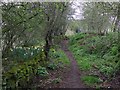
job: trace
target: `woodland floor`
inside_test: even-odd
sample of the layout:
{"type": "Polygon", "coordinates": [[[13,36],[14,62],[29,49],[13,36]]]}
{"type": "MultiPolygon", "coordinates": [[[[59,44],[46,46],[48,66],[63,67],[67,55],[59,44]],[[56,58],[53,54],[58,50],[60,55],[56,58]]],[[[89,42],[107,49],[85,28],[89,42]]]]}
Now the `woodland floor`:
{"type": "MultiPolygon", "coordinates": [[[[63,40],[61,44],[62,51],[63,49],[69,59],[71,63],[70,68],[71,69],[67,70],[69,68],[66,68],[66,72],[62,74],[64,75],[61,77],[63,77],[63,81],[59,84],[59,88],[91,88],[87,86],[81,81],[81,77],[84,75],[83,72],[80,71],[77,64],[76,60],[75,60],[73,55],[71,51],[69,51],[68,46],[68,40],[63,40]]],[[[110,86],[112,88],[119,88],[120,86],[119,87],[120,83],[120,73],[118,72],[115,78],[114,78],[108,83],[104,83],[106,84],[102,86],[106,88],[106,86],[110,86]]],[[[98,75],[102,78],[105,78],[104,75],[100,74],[98,75]]],[[[96,35],[91,35],[87,37],[85,38],[88,38],[96,35]]]]}
{"type": "Polygon", "coordinates": [[[86,87],[80,79],[81,75],[80,71],[77,66],[77,63],[72,54],[68,49],[68,40],[65,40],[63,41],[61,47],[62,45],[62,48],[68,57],[71,63],[70,70],[70,71],[66,73],[69,75],[66,76],[64,80],[61,84],[60,87],[63,88],[86,88],[86,87]]]}
{"type": "Polygon", "coordinates": [[[77,63],[72,54],[68,49],[68,40],[63,40],[61,44],[62,51],[63,49],[69,59],[71,64],[70,65],[69,67],[67,66],[61,69],[59,69],[55,71],[49,71],[49,75],[50,74],[48,79],[41,79],[40,77],[36,76],[36,78],[34,80],[34,87],[36,87],[40,88],[38,87],[42,88],[40,87],[45,88],[86,88],[88,87],[84,85],[80,78],[81,78],[81,73],[78,67],[77,63]],[[57,78],[61,78],[61,81],[58,83],[51,83],[52,81],[56,79],[57,78]]]}
{"type": "MultiPolygon", "coordinates": [[[[71,51],[69,51],[68,46],[68,40],[63,40],[61,44],[61,49],[64,50],[65,53],[69,59],[71,64],[70,65],[69,67],[67,66],[63,68],[58,69],[54,71],[50,70],[49,72],[49,76],[48,79],[44,79],[37,76],[34,80],[35,82],[34,81],[34,86],[40,88],[38,87],[43,88],[91,88],[87,86],[81,81],[81,78],[83,74],[81,73],[84,73],[80,71],[77,64],[76,60],[75,60],[73,55],[71,51]],[[60,78],[61,79],[59,83],[53,83],[53,82],[56,78],[60,78]]],[[[120,74],[118,74],[115,79],[110,82],[109,83],[110,87],[111,85],[112,87],[113,88],[119,87],[120,76],[119,76],[120,74]]]]}

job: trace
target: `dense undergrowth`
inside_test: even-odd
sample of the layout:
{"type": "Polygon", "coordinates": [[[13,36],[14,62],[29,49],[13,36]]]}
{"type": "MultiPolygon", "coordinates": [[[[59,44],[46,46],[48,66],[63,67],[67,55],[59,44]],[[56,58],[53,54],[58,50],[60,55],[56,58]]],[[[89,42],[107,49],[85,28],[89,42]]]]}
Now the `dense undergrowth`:
{"type": "Polygon", "coordinates": [[[100,36],[94,33],[88,34],[83,33],[79,33],[74,36],[71,36],[69,42],[69,49],[73,52],[74,56],[77,61],[79,67],[84,73],[84,77],[83,75],[82,80],[88,85],[94,87],[98,87],[99,84],[99,87],[103,87],[101,86],[100,86],[102,82],[104,82],[112,80],[112,77],[115,77],[116,73],[120,70],[120,65],[118,55],[118,34],[116,33],[110,33],[105,36],[100,36]],[[102,78],[103,75],[106,78],[102,78]]]}
{"type": "Polygon", "coordinates": [[[49,61],[45,61],[45,57],[44,52],[42,47],[31,47],[25,48],[19,47],[21,48],[16,48],[10,52],[10,57],[8,61],[8,59],[4,59],[3,62],[3,84],[2,82],[3,89],[14,88],[29,88],[33,83],[35,75],[36,76],[42,77],[47,79],[47,78],[49,74],[48,70],[55,70],[59,68],[63,68],[65,66],[69,66],[70,63],[67,57],[62,50],[57,48],[58,49],[51,48],[49,53],[50,59],[49,61]]]}

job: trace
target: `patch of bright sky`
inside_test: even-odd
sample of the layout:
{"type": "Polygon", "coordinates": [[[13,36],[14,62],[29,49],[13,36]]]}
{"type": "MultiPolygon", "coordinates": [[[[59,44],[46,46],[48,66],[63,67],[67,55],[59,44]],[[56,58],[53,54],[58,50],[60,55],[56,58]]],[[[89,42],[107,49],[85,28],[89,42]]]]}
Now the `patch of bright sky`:
{"type": "Polygon", "coordinates": [[[80,20],[84,18],[82,14],[83,14],[83,9],[82,11],[83,7],[83,4],[87,2],[92,2],[90,3],[95,2],[120,2],[120,0],[72,0],[69,2],[73,2],[72,7],[74,9],[74,13],[73,13],[72,17],[77,20],[80,20]]]}
{"type": "Polygon", "coordinates": [[[78,1],[74,2],[73,3],[71,7],[74,9],[74,14],[72,15],[74,19],[83,19],[82,12],[83,14],[83,9],[82,11],[83,7],[83,2],[76,2],[78,1]]]}

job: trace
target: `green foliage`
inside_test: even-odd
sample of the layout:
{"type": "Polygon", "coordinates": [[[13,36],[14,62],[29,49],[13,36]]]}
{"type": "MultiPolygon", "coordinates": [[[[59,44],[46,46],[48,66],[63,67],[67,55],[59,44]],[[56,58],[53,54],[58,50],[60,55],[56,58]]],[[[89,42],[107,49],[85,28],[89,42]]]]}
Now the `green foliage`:
{"type": "Polygon", "coordinates": [[[82,39],[86,36],[88,35],[84,33],[78,33],[80,34],[76,34],[76,35],[71,37],[70,40],[70,45],[71,45],[75,44],[78,40],[82,39]]]}
{"type": "Polygon", "coordinates": [[[83,60],[79,60],[78,58],[77,62],[81,70],[86,70],[86,71],[91,69],[92,67],[91,68],[91,63],[88,59],[87,57],[87,61],[85,58],[80,58],[83,60]]]}
{"type": "MultiPolygon", "coordinates": [[[[89,75],[89,73],[96,74],[94,71],[94,70],[98,70],[97,71],[102,73],[104,75],[110,79],[114,74],[115,76],[115,71],[116,73],[119,69],[120,64],[118,58],[118,48],[117,33],[111,33],[105,36],[95,36],[97,35],[93,36],[89,35],[84,37],[84,39],[80,39],[76,40],[76,38],[78,34],[74,36],[74,39],[73,36],[71,38],[69,42],[70,42],[70,44],[69,49],[73,52],[74,56],[77,61],[79,68],[84,72],[89,75]],[[71,40],[72,39],[74,40],[71,40]],[[76,42],[73,42],[74,41],[76,42]]],[[[89,83],[93,81],[90,80],[89,82],[89,78],[87,78],[89,83]]],[[[91,77],[90,78],[91,80],[91,77]]]]}
{"type": "Polygon", "coordinates": [[[118,47],[119,46],[115,45],[111,48],[111,53],[112,55],[116,55],[118,52],[118,47]]]}
{"type": "Polygon", "coordinates": [[[82,80],[83,82],[84,80],[84,83],[90,86],[96,85],[101,82],[103,81],[98,77],[92,76],[85,76],[81,78],[82,80]]]}
{"type": "Polygon", "coordinates": [[[57,64],[55,63],[50,63],[50,65],[49,63],[47,67],[52,70],[54,70],[58,68],[57,64]]]}
{"type": "Polygon", "coordinates": [[[107,74],[105,75],[110,77],[111,74],[112,76],[114,68],[110,66],[101,66],[100,71],[105,74],[107,74]]]}
{"type": "Polygon", "coordinates": [[[1,26],[3,26],[2,31],[3,39],[4,43],[3,48],[4,53],[2,54],[7,54],[7,55],[4,55],[8,57],[8,52],[11,49],[9,48],[13,48],[13,43],[15,44],[15,48],[17,46],[23,46],[21,45],[29,46],[39,44],[40,39],[43,38],[42,35],[44,33],[43,31],[45,27],[45,22],[43,21],[44,15],[43,11],[41,10],[44,8],[40,7],[35,7],[40,3],[26,3],[21,2],[17,3],[8,3],[2,4],[2,8],[3,14],[2,12],[3,18],[2,18],[4,22],[5,23],[1,26]]]}
{"type": "Polygon", "coordinates": [[[50,69],[54,70],[55,69],[62,67],[66,65],[69,66],[70,64],[70,62],[68,58],[65,54],[64,51],[63,51],[60,49],[54,50],[56,49],[51,48],[49,53],[50,59],[50,60],[47,67],[50,69]]]}
{"type": "Polygon", "coordinates": [[[57,51],[60,53],[58,53],[61,57],[57,60],[60,60],[61,63],[63,63],[63,66],[68,65],[69,67],[70,63],[70,62],[68,58],[64,52],[65,51],[59,50],[57,51]]]}
{"type": "Polygon", "coordinates": [[[118,9],[118,5],[120,4],[116,3],[111,3],[107,2],[107,3],[102,2],[96,3],[91,3],[87,2],[87,5],[86,3],[84,4],[83,5],[83,12],[84,10],[83,14],[84,18],[85,19],[79,20],[79,27],[83,29],[84,31],[89,32],[97,32],[101,34],[102,33],[110,32],[108,30],[108,28],[112,31],[114,27],[116,32],[117,30],[116,24],[117,26],[118,22],[117,24],[117,19],[114,21],[112,21],[108,18],[112,18],[111,17],[115,19],[115,17],[116,17],[120,14],[114,14],[117,13],[116,9],[118,9]],[[114,23],[115,21],[116,23],[114,23]]]}
{"type": "Polygon", "coordinates": [[[43,67],[39,66],[37,70],[37,74],[43,77],[49,76],[48,75],[49,73],[47,71],[45,67],[43,67]]]}
{"type": "Polygon", "coordinates": [[[16,60],[21,61],[21,60],[25,61],[30,59],[30,60],[37,56],[37,55],[42,53],[42,47],[17,47],[13,49],[12,48],[10,53],[10,57],[12,60],[16,60]]]}
{"type": "Polygon", "coordinates": [[[38,59],[36,60],[31,60],[26,62],[21,65],[22,64],[18,64],[18,65],[13,67],[9,70],[7,72],[3,73],[3,82],[4,80],[3,85],[3,89],[5,87],[9,88],[22,87],[27,87],[27,86],[31,81],[33,77],[33,76],[37,74],[37,69],[39,65],[40,64],[38,59]]]}
{"type": "Polygon", "coordinates": [[[117,64],[114,66],[114,73],[117,74],[115,73],[120,71],[120,61],[118,57],[117,61],[118,60],[117,64]]]}
{"type": "MultiPolygon", "coordinates": [[[[69,4],[65,2],[61,3],[55,3],[57,2],[52,3],[46,2],[47,3],[31,2],[25,3],[27,2],[23,2],[13,3],[15,2],[9,3],[5,3],[5,2],[1,4],[2,8],[2,12],[3,18],[2,18],[4,22],[2,25],[2,31],[3,47],[3,56],[4,58],[9,57],[9,52],[11,48],[19,46],[19,47],[23,46],[28,47],[37,45],[41,43],[41,42],[45,42],[45,37],[48,37],[50,41],[48,42],[52,43],[51,41],[55,42],[53,43],[58,43],[57,40],[58,38],[60,41],[61,36],[65,34],[66,28],[67,13],[63,13],[67,11],[67,4],[69,4]],[[45,7],[46,6],[48,7],[45,7]]],[[[30,56],[28,55],[27,55],[23,57],[25,59],[30,56]]],[[[51,45],[50,43],[49,45],[51,45]]]]}
{"type": "Polygon", "coordinates": [[[108,52],[109,52],[110,48],[111,48],[116,45],[116,47],[115,47],[112,49],[111,49],[114,54],[117,53],[117,42],[118,36],[117,38],[117,33],[113,33],[112,35],[111,33],[106,36],[100,36],[102,37],[98,36],[100,37],[95,37],[89,38],[85,40],[85,44],[86,42],[87,44],[85,48],[86,48],[86,53],[88,50],[88,53],[98,54],[103,55],[108,52]]]}

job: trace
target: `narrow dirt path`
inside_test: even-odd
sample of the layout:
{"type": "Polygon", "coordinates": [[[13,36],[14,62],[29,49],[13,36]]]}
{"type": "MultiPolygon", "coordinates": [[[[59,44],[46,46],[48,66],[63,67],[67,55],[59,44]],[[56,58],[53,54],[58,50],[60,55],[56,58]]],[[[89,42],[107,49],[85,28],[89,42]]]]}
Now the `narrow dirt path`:
{"type": "Polygon", "coordinates": [[[64,79],[60,86],[62,88],[85,88],[86,87],[80,79],[80,76],[81,78],[80,72],[77,66],[76,60],[74,58],[72,54],[68,49],[68,40],[63,40],[61,44],[61,47],[64,51],[68,57],[71,63],[70,69],[67,73],[67,74],[64,79]]]}

